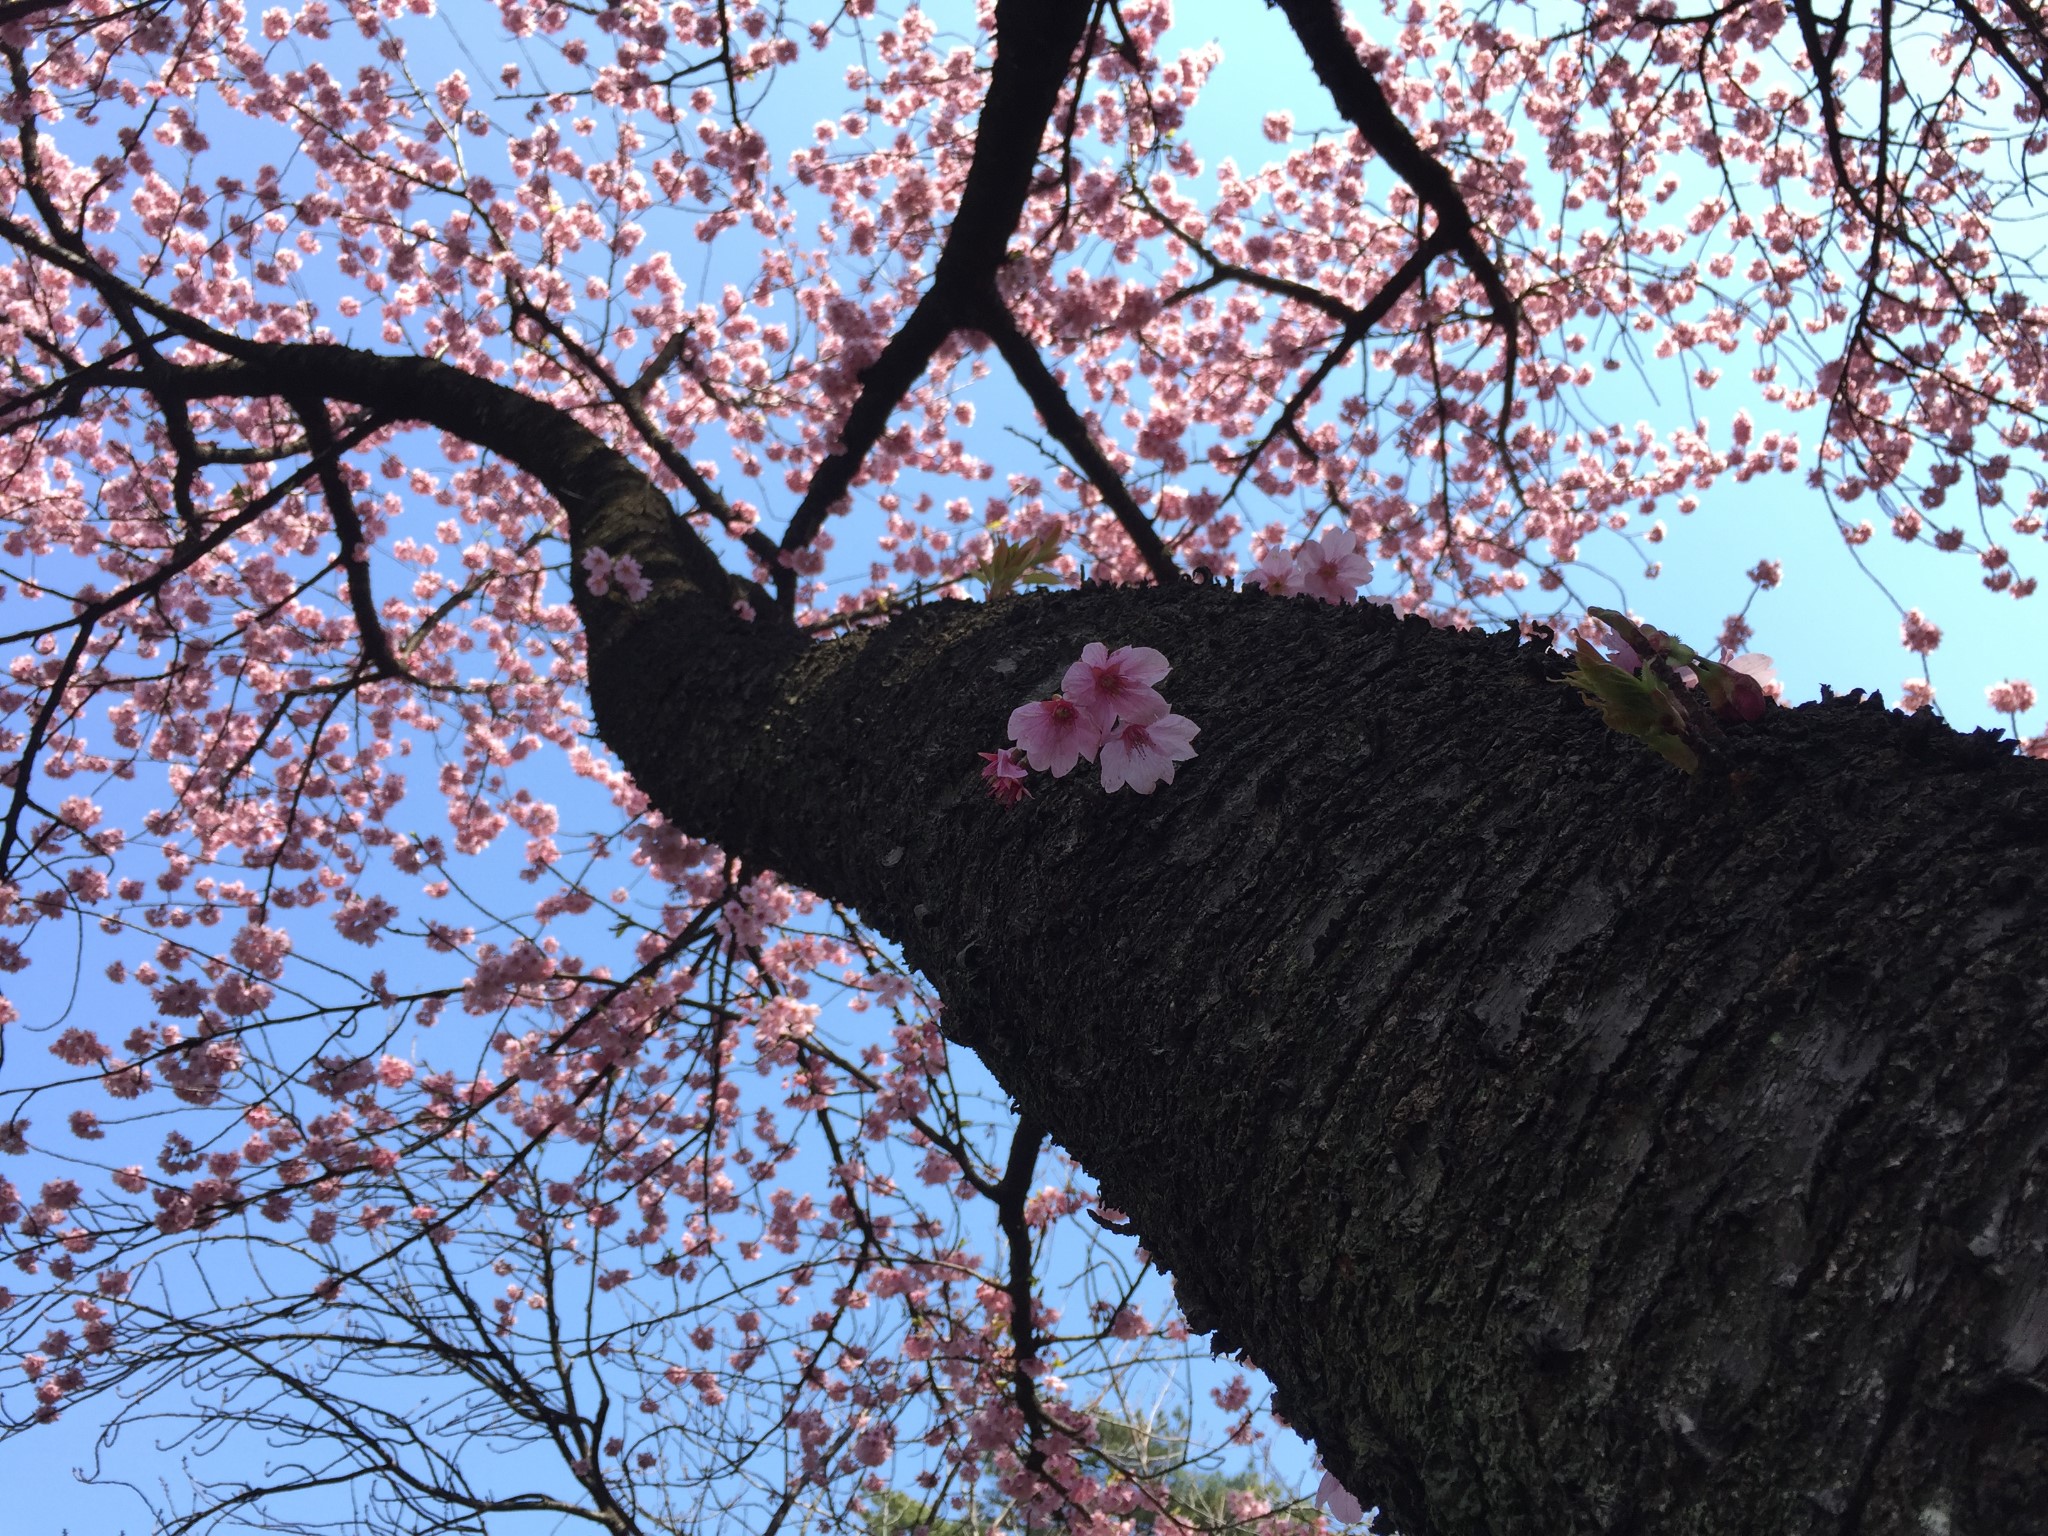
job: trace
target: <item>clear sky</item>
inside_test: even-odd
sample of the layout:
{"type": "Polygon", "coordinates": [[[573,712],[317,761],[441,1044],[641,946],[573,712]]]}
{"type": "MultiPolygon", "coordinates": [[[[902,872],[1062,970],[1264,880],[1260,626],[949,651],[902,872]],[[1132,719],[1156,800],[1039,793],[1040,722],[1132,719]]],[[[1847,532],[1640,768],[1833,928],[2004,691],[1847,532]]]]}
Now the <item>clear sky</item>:
{"type": "MultiPolygon", "coordinates": [[[[1818,697],[1820,687],[1877,689],[1895,703],[1902,679],[1920,674],[1919,658],[1900,648],[1898,608],[1917,608],[1945,631],[1931,669],[1943,715],[1962,729],[2007,724],[1985,704],[1984,686],[2006,678],[2031,678],[2048,698],[2048,592],[2023,601],[1984,590],[1977,561],[1966,555],[1943,556],[1893,540],[1867,500],[1848,511],[1879,523],[1879,535],[1856,552],[1843,543],[1823,498],[1805,485],[1803,472],[1737,483],[1726,478],[1704,493],[1691,516],[1659,512],[1669,534],[1656,550],[1663,572],[1646,581],[1641,562],[1601,564],[1620,589],[1581,585],[1591,600],[1623,607],[1702,648],[1711,644],[1726,615],[1741,608],[1752,587],[1744,573],[1763,558],[1783,562],[1783,585],[1758,597],[1749,614],[1756,631],[1753,648],[1773,656],[1789,703],[1818,697]]],[[[1279,153],[1260,133],[1261,118],[1278,107],[1293,110],[1297,132],[1332,129],[1342,124],[1277,12],[1254,0],[1175,0],[1174,38],[1219,43],[1225,55],[1190,119],[1186,134],[1211,165],[1225,153],[1250,166],[1279,153]]],[[[1716,387],[1687,399],[1678,380],[1623,371],[1596,404],[1620,424],[1683,427],[1703,415],[1723,442],[1736,411],[1747,408],[1761,434],[1774,429],[1796,432],[1810,454],[1820,426],[1819,412],[1791,413],[1764,400],[1737,353],[1716,387]]],[[[2020,722],[2029,735],[2048,728],[2039,708],[2020,722]]],[[[1540,166],[1540,147],[1530,144],[1522,152],[1540,166]]],[[[1544,8],[1554,16],[1580,9],[1552,4],[1544,8]]],[[[1367,20],[1368,31],[1384,31],[1386,22],[1367,20]]],[[[1509,24],[1525,13],[1509,7],[1509,24]]]]}
{"type": "MultiPolygon", "coordinates": [[[[1882,533],[1856,559],[1837,534],[1827,508],[1797,475],[1714,486],[1689,518],[1666,512],[1661,577],[1647,581],[1639,566],[1609,571],[1620,585],[1595,597],[1624,606],[1704,648],[1750,593],[1745,571],[1764,557],[1783,562],[1785,582],[1751,609],[1757,648],[1775,657],[1790,701],[1814,697],[1821,685],[1878,687],[1891,699],[1918,666],[1898,644],[1898,606],[1917,607],[1946,631],[1933,668],[1943,711],[1958,725],[2002,724],[1982,698],[1985,683],[2024,676],[2048,687],[2048,595],[2023,603],[1983,591],[1974,561],[1901,546],[1882,533]]],[[[1253,165],[1277,153],[1260,132],[1261,118],[1278,107],[1291,109],[1302,132],[1338,124],[1277,15],[1255,0],[1178,0],[1176,40],[1221,42],[1225,55],[1186,132],[1211,165],[1226,154],[1253,165]]],[[[10,1488],[10,1511],[0,1530],[97,1536],[144,1529],[127,1494],[73,1490],[63,1469],[90,1459],[90,1419],[79,1414],[56,1430],[0,1446],[0,1484],[10,1488]]],[[[1617,421],[1689,425],[1696,411],[1723,430],[1738,409],[1747,408],[1763,430],[1788,426],[1810,442],[1819,424],[1815,414],[1784,420],[1733,365],[1717,390],[1690,401],[1648,379],[1624,374],[1600,403],[1617,421]]],[[[1304,1490],[1313,1485],[1308,1447],[1284,1435],[1275,1449],[1280,1470],[1304,1490]]],[[[1004,425],[1031,425],[1014,392],[1008,409],[987,407],[982,442],[1001,446],[1004,425]]],[[[145,1478],[175,1469],[175,1458],[138,1457],[129,1445],[109,1463],[145,1478]]],[[[65,967],[54,963],[27,978],[45,988],[46,1018],[61,1004],[55,992],[70,981],[65,967]]],[[[839,530],[842,558],[865,564],[872,547],[850,526],[839,530]]],[[[786,90],[771,99],[771,110],[801,117],[809,105],[786,90]]],[[[695,280],[700,269],[712,293],[726,277],[679,259],[677,268],[695,280]]],[[[445,0],[451,21],[482,0],[445,0]]],[[[2022,725],[2042,729],[2040,713],[2022,725]]]]}

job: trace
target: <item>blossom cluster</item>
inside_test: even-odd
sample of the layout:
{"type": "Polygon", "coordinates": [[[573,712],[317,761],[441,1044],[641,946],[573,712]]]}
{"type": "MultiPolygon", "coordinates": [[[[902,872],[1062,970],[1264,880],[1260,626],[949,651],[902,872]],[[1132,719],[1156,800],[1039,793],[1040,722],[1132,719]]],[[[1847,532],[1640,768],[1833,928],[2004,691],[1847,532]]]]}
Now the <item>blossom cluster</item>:
{"type": "Polygon", "coordinates": [[[1262,586],[1269,591],[1285,595],[1309,594],[1329,603],[1348,604],[1356,601],[1357,589],[1372,577],[1372,563],[1359,551],[1358,537],[1347,528],[1331,527],[1316,538],[1304,541],[1290,553],[1278,547],[1268,550],[1245,580],[1245,586],[1262,586]]]}
{"type": "Polygon", "coordinates": [[[1017,707],[1009,717],[1008,732],[1016,746],[980,755],[992,796],[1007,806],[1028,797],[1025,766],[1063,778],[1081,761],[1100,761],[1105,790],[1112,792],[1127,785],[1140,795],[1174,779],[1176,764],[1197,756],[1191,744],[1200,727],[1171,711],[1156,686],[1171,670],[1162,653],[1147,647],[1123,647],[1112,653],[1100,642],[1086,645],[1080,659],[1066,669],[1059,695],[1017,707]]]}
{"type": "Polygon", "coordinates": [[[593,546],[584,553],[581,563],[586,573],[586,587],[593,596],[605,596],[615,582],[630,603],[643,602],[651,594],[651,586],[637,561],[631,556],[613,556],[602,548],[593,546]]]}
{"type": "Polygon", "coordinates": [[[2009,679],[1986,688],[1987,701],[1994,710],[2012,716],[2031,711],[2036,701],[2036,691],[2028,681],[2009,679]]]}
{"type": "Polygon", "coordinates": [[[1901,625],[1901,641],[1905,649],[1922,655],[1930,653],[1939,646],[1942,636],[1940,627],[1930,622],[1916,609],[1907,610],[1901,625]]]}
{"type": "MultiPolygon", "coordinates": [[[[2008,679],[1986,688],[1985,693],[1990,707],[2010,717],[2014,734],[2019,740],[2021,753],[2031,758],[2048,760],[2048,732],[2030,737],[2021,736],[2017,717],[2032,710],[2038,701],[2037,691],[2031,683],[2025,680],[2008,679]]],[[[1927,686],[1926,693],[1931,699],[1932,689],[1927,686]]],[[[1915,685],[1909,680],[1909,690],[1915,685]]]]}

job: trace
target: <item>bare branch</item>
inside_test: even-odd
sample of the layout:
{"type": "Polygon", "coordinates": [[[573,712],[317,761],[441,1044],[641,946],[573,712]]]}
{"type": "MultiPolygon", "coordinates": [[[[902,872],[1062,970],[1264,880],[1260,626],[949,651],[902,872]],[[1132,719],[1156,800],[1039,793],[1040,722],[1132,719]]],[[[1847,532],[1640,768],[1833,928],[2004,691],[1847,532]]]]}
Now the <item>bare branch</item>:
{"type": "MultiPolygon", "coordinates": [[[[839,446],[818,467],[780,542],[784,552],[806,547],[851,486],[897,405],[948,339],[961,327],[985,328],[996,276],[1031,192],[1042,139],[1094,10],[1096,0],[1002,0],[996,10],[997,55],[976,133],[976,152],[929,289],[872,363],[860,374],[860,391],[839,431],[839,446]]],[[[784,600],[786,610],[793,602],[793,586],[784,600]]]]}
{"type": "Polygon", "coordinates": [[[45,239],[14,219],[0,216],[0,240],[89,282],[111,303],[224,355],[227,361],[150,370],[149,387],[171,407],[196,398],[315,395],[369,407],[393,421],[423,421],[501,455],[541,481],[566,511],[574,545],[608,544],[614,554],[631,553],[654,583],[675,582],[677,595],[698,594],[725,610],[732,600],[734,580],[707,545],[638,468],[593,432],[551,404],[429,357],[386,356],[340,345],[253,342],[205,324],[125,283],[90,258],[45,239]]]}
{"type": "Polygon", "coordinates": [[[1099,445],[1032,342],[1022,334],[1007,309],[997,306],[983,326],[1056,440],[1067,450],[1136,546],[1156,581],[1165,584],[1181,579],[1181,574],[1157,531],[1099,445]]]}
{"type": "Polygon", "coordinates": [[[1520,345],[1521,311],[1495,260],[1480,242],[1470,210],[1449,169],[1420,146],[1348,39],[1339,0],[1272,0],[1287,18],[1317,74],[1337,106],[1370,145],[1436,215],[1438,232],[1444,234],[1488,298],[1494,322],[1503,331],[1504,359],[1503,395],[1497,430],[1504,446],[1512,414],[1520,345]]]}

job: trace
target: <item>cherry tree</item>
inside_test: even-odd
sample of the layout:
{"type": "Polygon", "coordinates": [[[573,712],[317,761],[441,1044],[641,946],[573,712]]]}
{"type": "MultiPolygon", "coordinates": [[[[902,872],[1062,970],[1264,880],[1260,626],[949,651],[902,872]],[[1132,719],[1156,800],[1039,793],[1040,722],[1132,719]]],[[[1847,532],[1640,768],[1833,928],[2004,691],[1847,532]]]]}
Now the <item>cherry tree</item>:
{"type": "MultiPolygon", "coordinates": [[[[2048,29],[2030,4],[1411,6],[1272,0],[1324,98],[1269,104],[1263,165],[1208,160],[1187,129],[1219,55],[1172,32],[1169,0],[481,3],[20,0],[1,6],[6,645],[0,1033],[10,1430],[80,1418],[181,1450],[190,1481],[154,1501],[167,1529],[500,1530],[517,1513],[635,1533],[702,1527],[1292,1531],[1325,1518],[1268,1480],[1219,1485],[1144,1394],[1211,1344],[1271,1381],[1273,1410],[1317,1443],[1331,1511],[1424,1531],[2022,1531],[2048,1495],[2047,940],[2034,916],[2047,740],[1964,734],[1861,692],[1780,708],[1745,605],[1702,650],[1612,605],[1602,561],[1655,562],[1666,525],[1732,485],[1803,501],[1859,553],[1880,535],[1975,565],[1988,592],[2026,599],[2042,516],[2042,294],[2025,258],[2030,162],[2048,140],[2048,29]],[[1624,425],[1614,374],[1674,380],[1687,409],[1624,425]],[[1707,414],[1725,368],[1791,426],[1707,414]],[[1146,1267],[1170,1273],[1179,1314],[1147,1316],[1146,1267]]],[[[1223,1439],[1266,1433],[1243,1372],[1213,1389],[1223,1439]]],[[[1902,605],[1901,642],[1924,659],[1941,625],[1902,605]]],[[[2017,726],[2034,689],[2008,676],[1988,696],[2017,726]]]]}

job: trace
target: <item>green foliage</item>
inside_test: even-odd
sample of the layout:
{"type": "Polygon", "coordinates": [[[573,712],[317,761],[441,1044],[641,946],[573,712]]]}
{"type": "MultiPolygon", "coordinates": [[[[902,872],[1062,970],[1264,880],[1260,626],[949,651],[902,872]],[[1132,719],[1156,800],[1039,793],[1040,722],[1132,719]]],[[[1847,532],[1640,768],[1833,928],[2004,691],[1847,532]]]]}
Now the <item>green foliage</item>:
{"type": "Polygon", "coordinates": [[[1562,680],[1579,691],[1586,703],[1597,709],[1610,729],[1637,738],[1688,774],[1698,771],[1698,754],[1688,740],[1689,726],[1676,695],[1658,673],[1648,665],[1633,673],[1599,655],[1582,637],[1577,642],[1575,666],[1562,680]]]}
{"type": "MultiPolygon", "coordinates": [[[[1231,1518],[1229,1503],[1231,1494],[1250,1494],[1265,1501],[1277,1516],[1312,1530],[1317,1512],[1294,1490],[1260,1475],[1250,1467],[1228,1474],[1215,1470],[1196,1470],[1188,1465],[1187,1416],[1178,1412],[1169,1416],[1163,1427],[1102,1417],[1096,1421],[1098,1447],[1109,1460],[1144,1477],[1165,1483],[1165,1514],[1187,1525],[1233,1536],[1252,1536],[1254,1525],[1231,1518]]],[[[1161,1512],[1148,1503],[1133,1510],[1130,1517],[1141,1532],[1152,1532],[1161,1512]]]]}
{"type": "Polygon", "coordinates": [[[884,1491],[869,1509],[865,1521],[866,1536],[908,1536],[919,1526],[927,1527],[928,1536],[980,1536],[981,1527],[964,1519],[933,1516],[922,1500],[894,1489],[884,1491]]]}
{"type": "Polygon", "coordinates": [[[1704,658],[1676,637],[1633,621],[1616,610],[1594,607],[1587,612],[1613,630],[1638,662],[1632,669],[1602,655],[1581,636],[1577,641],[1574,666],[1561,680],[1579,691],[1585,703],[1597,709],[1609,728],[1637,738],[1688,774],[1697,773],[1702,755],[1720,735],[1715,721],[1753,721],[1761,715],[1767,701],[1755,677],[1704,658]]]}
{"type": "Polygon", "coordinates": [[[988,557],[968,574],[985,585],[987,597],[991,600],[1008,595],[1019,585],[1058,585],[1062,578],[1046,569],[1058,555],[1062,532],[1053,526],[1030,540],[1019,543],[995,536],[988,557]]]}
{"type": "MultiPolygon", "coordinates": [[[[1256,1536],[1261,1524],[1269,1533],[1276,1518],[1301,1527],[1305,1535],[1314,1529],[1318,1513],[1298,1493],[1247,1468],[1232,1474],[1190,1468],[1186,1414],[1176,1413],[1162,1427],[1101,1417],[1096,1422],[1098,1458],[1087,1458],[1096,1475],[1122,1482],[1128,1473],[1149,1484],[1164,1484],[1164,1511],[1150,1500],[1142,1501],[1127,1516],[1141,1536],[1154,1531],[1162,1513],[1188,1526],[1223,1536],[1256,1536]],[[1274,1512],[1257,1524],[1231,1518],[1229,1503],[1232,1494],[1250,1494],[1265,1501],[1274,1512]],[[1125,1471],[1105,1471],[1104,1462],[1125,1471]]],[[[889,1489],[872,1502],[865,1523],[865,1536],[909,1536],[920,1524],[930,1536],[983,1536],[989,1521],[934,1517],[923,1500],[889,1489]]]]}

